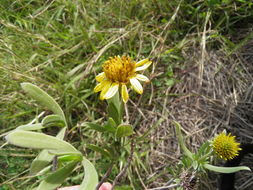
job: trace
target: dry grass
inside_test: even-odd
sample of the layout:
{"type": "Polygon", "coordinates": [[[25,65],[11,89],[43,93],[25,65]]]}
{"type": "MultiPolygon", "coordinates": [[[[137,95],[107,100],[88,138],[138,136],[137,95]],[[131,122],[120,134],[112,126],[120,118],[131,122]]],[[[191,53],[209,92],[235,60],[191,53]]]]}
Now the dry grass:
{"type": "MultiPolygon", "coordinates": [[[[174,86],[166,88],[161,92],[152,94],[152,99],[149,103],[145,105],[146,109],[140,112],[141,117],[137,120],[142,121],[139,126],[139,132],[143,133],[149,130],[148,126],[154,126],[149,135],[150,139],[146,144],[151,145],[148,160],[151,167],[147,174],[142,175],[142,180],[151,183],[146,183],[146,186],[151,187],[163,186],[173,176],[168,173],[168,168],[173,168],[181,156],[172,121],[176,120],[182,125],[187,144],[190,149],[195,150],[204,142],[210,139],[217,133],[225,129],[238,137],[241,142],[252,142],[252,114],[253,98],[252,73],[253,69],[252,58],[252,41],[249,41],[247,45],[239,52],[230,56],[222,50],[205,50],[203,60],[201,46],[192,41],[186,47],[192,47],[183,49],[184,62],[183,69],[179,69],[175,72],[176,78],[180,78],[180,82],[174,86]],[[202,75],[198,74],[202,71],[202,75]],[[198,76],[202,76],[201,80],[198,76]],[[157,127],[156,125],[160,121],[157,127]]],[[[215,189],[217,182],[217,176],[215,174],[213,183],[211,180],[203,182],[198,189],[215,189]]],[[[243,182],[253,178],[249,175],[246,179],[242,179],[242,175],[238,174],[238,183],[241,189],[250,188],[249,180],[243,186],[243,182]]],[[[133,105],[132,109],[136,109],[130,117],[136,121],[135,113],[139,111],[137,105],[133,105]]],[[[163,72],[163,68],[159,67],[159,59],[157,64],[156,73],[163,72]]],[[[140,150],[145,152],[145,145],[141,144],[140,150]]],[[[153,92],[152,85],[147,89],[153,92]]],[[[247,160],[252,158],[248,157],[247,160]]]]}

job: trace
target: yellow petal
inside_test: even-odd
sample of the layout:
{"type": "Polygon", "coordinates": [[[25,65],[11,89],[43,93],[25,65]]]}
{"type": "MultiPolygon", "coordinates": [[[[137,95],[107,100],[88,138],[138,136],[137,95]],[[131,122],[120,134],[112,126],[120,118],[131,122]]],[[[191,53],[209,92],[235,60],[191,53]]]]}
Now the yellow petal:
{"type": "Polygon", "coordinates": [[[136,63],[136,67],[137,67],[141,66],[149,61],[149,59],[144,59],[136,63]]]}
{"type": "Polygon", "coordinates": [[[137,93],[142,94],[143,93],[143,89],[142,86],[139,81],[135,78],[131,78],[130,81],[130,82],[134,89],[137,93]]]}
{"type": "Polygon", "coordinates": [[[149,61],[147,62],[141,66],[136,68],[135,71],[139,71],[147,69],[152,63],[153,62],[149,61]]]}
{"type": "Polygon", "coordinates": [[[104,87],[103,88],[100,94],[100,99],[103,100],[105,99],[104,96],[108,91],[112,83],[109,81],[105,81],[104,87]]]}
{"type": "Polygon", "coordinates": [[[98,92],[102,90],[104,87],[105,85],[106,87],[106,84],[110,81],[107,80],[105,80],[96,85],[95,89],[94,87],[94,92],[98,92]]]}
{"type": "Polygon", "coordinates": [[[115,95],[118,90],[119,86],[119,84],[117,83],[112,83],[112,84],[106,93],[103,97],[105,99],[109,99],[115,95]]]}
{"type": "Polygon", "coordinates": [[[121,88],[121,95],[124,103],[126,103],[128,101],[129,97],[129,96],[126,85],[124,83],[121,88]]]}
{"type": "Polygon", "coordinates": [[[137,74],[136,77],[138,80],[146,82],[149,82],[149,79],[145,76],[141,74],[137,74]]]}
{"type": "Polygon", "coordinates": [[[94,92],[98,92],[102,90],[103,88],[103,87],[102,83],[99,83],[99,85],[98,83],[94,89],[94,92]]]}
{"type": "Polygon", "coordinates": [[[103,72],[99,74],[94,78],[99,82],[102,82],[106,77],[104,72],[103,72]]]}

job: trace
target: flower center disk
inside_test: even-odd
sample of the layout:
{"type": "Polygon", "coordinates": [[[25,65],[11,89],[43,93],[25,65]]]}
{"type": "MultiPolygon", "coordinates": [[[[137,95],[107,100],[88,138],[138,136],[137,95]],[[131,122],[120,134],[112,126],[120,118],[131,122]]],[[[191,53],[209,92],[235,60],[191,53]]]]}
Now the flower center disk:
{"type": "Polygon", "coordinates": [[[231,136],[231,134],[226,135],[225,133],[221,133],[221,134],[214,138],[213,144],[213,148],[217,155],[226,160],[232,159],[238,155],[239,154],[238,152],[242,149],[239,147],[240,143],[235,142],[235,136],[231,136]]]}
{"type": "Polygon", "coordinates": [[[124,84],[128,83],[131,77],[135,76],[135,64],[137,64],[133,61],[131,59],[129,56],[125,56],[119,57],[120,56],[116,56],[114,57],[110,57],[109,60],[105,61],[103,65],[103,70],[107,78],[113,82],[120,83],[124,83],[124,84]]]}

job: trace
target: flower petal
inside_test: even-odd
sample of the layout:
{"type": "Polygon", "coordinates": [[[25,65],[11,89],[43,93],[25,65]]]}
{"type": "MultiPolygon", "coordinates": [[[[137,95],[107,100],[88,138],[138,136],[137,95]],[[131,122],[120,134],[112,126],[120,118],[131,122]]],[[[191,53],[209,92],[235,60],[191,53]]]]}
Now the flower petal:
{"type": "Polygon", "coordinates": [[[117,83],[112,83],[112,84],[106,93],[103,97],[105,99],[109,99],[115,95],[119,88],[119,84],[117,83]]]}
{"type": "Polygon", "coordinates": [[[94,92],[98,92],[102,90],[104,87],[105,86],[107,85],[109,81],[107,80],[105,80],[96,85],[95,89],[94,87],[94,92]]]}
{"type": "Polygon", "coordinates": [[[113,82],[107,81],[106,80],[103,88],[100,94],[100,99],[103,100],[105,99],[104,96],[108,91],[112,83],[113,82]]]}
{"type": "Polygon", "coordinates": [[[126,103],[128,101],[129,97],[128,90],[127,92],[127,87],[124,83],[121,88],[121,95],[124,103],[126,103]]]}
{"type": "Polygon", "coordinates": [[[104,72],[103,72],[99,74],[94,78],[99,82],[102,82],[106,77],[104,72]]]}
{"type": "Polygon", "coordinates": [[[139,71],[147,69],[152,63],[153,62],[149,61],[147,62],[141,66],[140,67],[136,67],[135,71],[139,71]]]}
{"type": "Polygon", "coordinates": [[[98,92],[102,90],[103,88],[103,87],[102,83],[99,83],[99,85],[98,83],[94,89],[94,92],[98,92]]]}
{"type": "Polygon", "coordinates": [[[145,76],[141,74],[137,74],[135,78],[136,78],[141,81],[148,82],[149,82],[149,79],[145,76]]]}
{"type": "Polygon", "coordinates": [[[143,89],[142,86],[138,80],[134,77],[135,78],[131,78],[130,81],[130,82],[134,89],[137,93],[142,94],[143,93],[143,89]]]}
{"type": "Polygon", "coordinates": [[[137,67],[141,66],[149,61],[149,59],[144,59],[136,63],[136,67],[137,67]]]}

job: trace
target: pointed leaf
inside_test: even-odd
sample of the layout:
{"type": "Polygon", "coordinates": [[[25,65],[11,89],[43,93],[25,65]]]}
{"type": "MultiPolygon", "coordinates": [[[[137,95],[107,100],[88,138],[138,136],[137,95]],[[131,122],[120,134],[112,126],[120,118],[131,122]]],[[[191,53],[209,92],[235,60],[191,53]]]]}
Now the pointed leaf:
{"type": "Polygon", "coordinates": [[[107,157],[112,158],[112,156],[109,151],[105,149],[95,145],[91,144],[87,145],[87,148],[92,150],[98,152],[107,157]]]}
{"type": "MultiPolygon", "coordinates": [[[[48,150],[42,150],[39,154],[33,161],[31,165],[30,172],[29,174],[31,175],[35,175],[36,174],[46,167],[52,160],[54,156],[54,155],[48,153],[48,150]]],[[[61,139],[63,139],[65,135],[66,129],[66,127],[65,127],[61,129],[58,133],[56,137],[56,138],[61,139]]]]}
{"type": "Polygon", "coordinates": [[[94,130],[101,132],[105,132],[106,131],[105,128],[98,124],[93,123],[89,122],[84,123],[82,124],[94,130]]]}
{"type": "Polygon", "coordinates": [[[74,169],[78,162],[79,161],[74,161],[67,164],[67,165],[59,169],[55,172],[49,175],[46,179],[42,181],[36,190],[53,190],[61,185],[64,181],[71,173],[74,169]]]}
{"type": "Polygon", "coordinates": [[[41,123],[37,123],[39,124],[32,124],[22,125],[16,128],[17,129],[26,131],[30,131],[39,130],[44,128],[41,123]]]}
{"type": "Polygon", "coordinates": [[[74,155],[79,156],[83,154],[80,152],[66,152],[62,151],[64,152],[59,152],[52,150],[48,150],[49,154],[52,154],[56,156],[72,155],[74,155]]]}
{"type": "Polygon", "coordinates": [[[231,167],[222,167],[214,166],[209,164],[205,164],[204,167],[209,170],[221,173],[233,173],[243,170],[251,171],[251,169],[250,168],[245,166],[231,167]]]}
{"type": "Polygon", "coordinates": [[[57,102],[49,95],[44,91],[35,85],[34,85],[30,83],[22,83],[21,86],[23,89],[25,91],[34,99],[39,103],[44,106],[51,110],[52,111],[56,114],[61,116],[65,122],[66,123],[65,115],[64,114],[61,108],[57,102]]]}
{"type": "Polygon", "coordinates": [[[60,163],[74,161],[80,161],[78,162],[82,161],[82,157],[83,158],[81,154],[74,154],[71,153],[58,157],[58,162],[62,162],[60,163]]]}
{"type": "Polygon", "coordinates": [[[104,126],[104,127],[107,132],[112,132],[113,134],[116,130],[116,124],[114,120],[112,120],[114,119],[110,117],[104,126]]]}
{"type": "Polygon", "coordinates": [[[46,149],[50,150],[51,149],[61,152],[78,152],[73,146],[65,141],[64,141],[52,136],[46,135],[42,133],[33,132],[27,131],[16,130],[10,133],[6,136],[6,140],[11,144],[17,145],[17,146],[29,148],[46,149]]]}
{"type": "Polygon", "coordinates": [[[59,127],[65,127],[65,122],[62,118],[61,116],[57,115],[49,115],[45,117],[42,121],[43,128],[44,127],[50,127],[54,126],[59,127]]]}
{"type": "Polygon", "coordinates": [[[113,118],[113,119],[117,125],[121,124],[123,111],[122,103],[119,97],[119,93],[117,92],[113,97],[107,100],[108,104],[107,109],[109,116],[109,117],[113,118]]]}
{"type": "Polygon", "coordinates": [[[35,175],[47,166],[52,160],[54,156],[55,155],[50,155],[48,152],[48,150],[42,150],[39,154],[33,161],[31,165],[29,175],[35,175]]]}
{"type": "Polygon", "coordinates": [[[116,137],[119,138],[132,135],[134,133],[133,130],[132,126],[127,124],[121,124],[123,125],[119,125],[117,128],[116,133],[116,137]]]}
{"type": "Polygon", "coordinates": [[[85,172],[84,171],[85,175],[80,187],[79,186],[79,190],[95,190],[98,183],[98,175],[94,166],[90,161],[84,158],[83,159],[82,164],[84,168],[85,172]]]}
{"type": "Polygon", "coordinates": [[[116,106],[113,102],[110,102],[108,105],[107,110],[110,117],[113,118],[113,119],[116,123],[118,126],[121,122],[121,120],[119,111],[116,106]]]}
{"type": "Polygon", "coordinates": [[[205,155],[209,153],[211,149],[210,142],[208,141],[206,142],[203,144],[202,144],[197,153],[198,158],[199,157],[203,155],[205,155]]]}
{"type": "Polygon", "coordinates": [[[184,142],[184,141],[181,131],[181,126],[178,122],[174,121],[174,123],[176,127],[176,132],[179,143],[182,149],[184,154],[190,158],[193,159],[193,155],[186,146],[184,142]]]}

